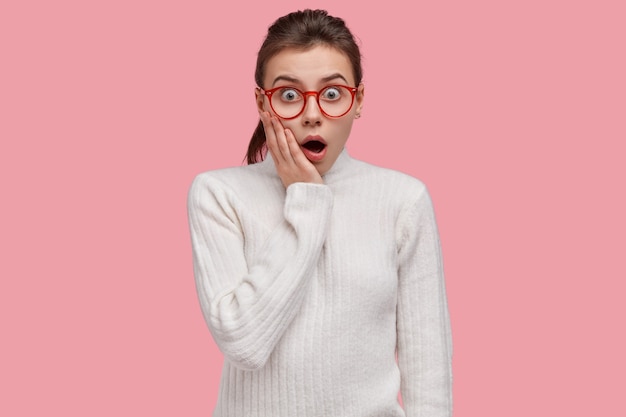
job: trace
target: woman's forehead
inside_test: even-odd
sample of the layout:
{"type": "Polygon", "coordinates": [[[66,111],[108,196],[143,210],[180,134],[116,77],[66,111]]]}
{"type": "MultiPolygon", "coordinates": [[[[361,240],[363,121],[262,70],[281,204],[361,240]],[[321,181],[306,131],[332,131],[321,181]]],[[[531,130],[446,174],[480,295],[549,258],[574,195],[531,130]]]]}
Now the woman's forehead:
{"type": "Polygon", "coordinates": [[[282,79],[289,78],[296,80],[303,84],[317,84],[324,81],[328,77],[338,74],[347,80],[349,84],[354,84],[354,78],[351,64],[346,54],[337,49],[324,45],[319,45],[308,49],[304,49],[287,48],[275,55],[267,62],[265,70],[265,82],[266,88],[270,88],[274,84],[276,80],[282,77],[282,79]]]}

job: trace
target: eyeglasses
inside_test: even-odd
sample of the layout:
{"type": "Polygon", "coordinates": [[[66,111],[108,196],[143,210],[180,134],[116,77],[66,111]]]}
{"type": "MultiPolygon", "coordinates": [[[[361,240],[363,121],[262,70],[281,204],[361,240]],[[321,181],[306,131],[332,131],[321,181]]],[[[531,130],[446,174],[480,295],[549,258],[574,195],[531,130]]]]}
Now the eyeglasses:
{"type": "Polygon", "coordinates": [[[304,92],[294,87],[289,87],[281,86],[268,90],[261,89],[261,92],[269,98],[271,108],[277,116],[283,119],[292,119],[298,117],[304,110],[306,106],[308,96],[315,96],[319,107],[322,113],[329,118],[338,118],[343,116],[349,112],[353,104],[357,88],[341,85],[331,85],[323,88],[319,91],[308,91],[304,92]]]}

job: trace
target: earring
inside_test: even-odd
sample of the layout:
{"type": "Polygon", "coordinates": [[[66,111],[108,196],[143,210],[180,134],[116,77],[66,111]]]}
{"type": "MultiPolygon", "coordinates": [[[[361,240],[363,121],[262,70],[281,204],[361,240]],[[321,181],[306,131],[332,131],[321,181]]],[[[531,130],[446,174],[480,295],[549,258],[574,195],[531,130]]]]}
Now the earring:
{"type": "Polygon", "coordinates": [[[356,113],[355,115],[355,119],[357,119],[361,117],[361,114],[360,113],[356,113]]]}

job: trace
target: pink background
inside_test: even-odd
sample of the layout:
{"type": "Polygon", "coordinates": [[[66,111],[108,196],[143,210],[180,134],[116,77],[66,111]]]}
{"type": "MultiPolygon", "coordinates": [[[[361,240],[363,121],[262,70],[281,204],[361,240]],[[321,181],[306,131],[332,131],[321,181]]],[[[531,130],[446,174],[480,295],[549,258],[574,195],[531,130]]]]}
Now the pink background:
{"type": "Polygon", "coordinates": [[[0,7],[0,190],[2,197],[0,224],[0,416],[209,416],[215,402],[222,360],[201,317],[194,287],[185,198],[192,178],[201,171],[240,164],[257,118],[253,98],[255,54],[271,21],[296,8],[320,7],[344,18],[363,44],[366,92],[364,116],[357,121],[347,147],[354,157],[410,173],[426,182],[433,196],[441,233],[454,336],[455,416],[488,417],[626,415],[624,400],[625,237],[626,41],[623,1],[489,0],[432,2],[296,1],[240,2],[116,0],[100,1],[4,1],[0,7]]]}

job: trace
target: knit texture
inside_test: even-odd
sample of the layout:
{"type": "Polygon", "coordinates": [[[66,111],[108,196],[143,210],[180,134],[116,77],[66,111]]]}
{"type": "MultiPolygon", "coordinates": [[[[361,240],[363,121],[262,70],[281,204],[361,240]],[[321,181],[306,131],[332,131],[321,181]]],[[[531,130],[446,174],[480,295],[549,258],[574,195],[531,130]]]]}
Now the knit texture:
{"type": "Polygon", "coordinates": [[[212,335],[224,356],[219,396],[213,417],[419,417],[444,417],[452,414],[451,338],[439,239],[431,201],[424,183],[408,175],[355,160],[344,150],[324,178],[324,184],[295,183],[284,189],[270,157],[258,164],[205,172],[196,177],[189,191],[188,208],[196,283],[201,309],[212,335]],[[401,390],[404,408],[397,401],[401,390]]]}

